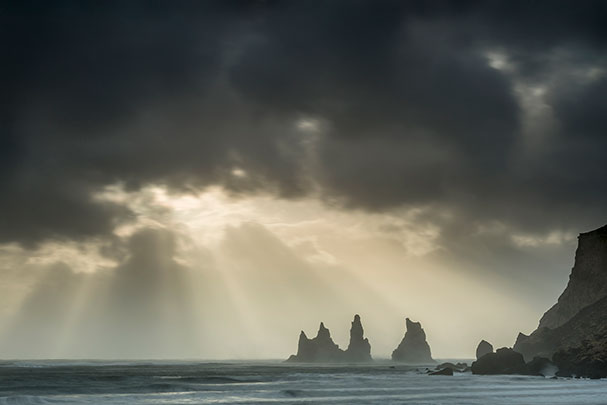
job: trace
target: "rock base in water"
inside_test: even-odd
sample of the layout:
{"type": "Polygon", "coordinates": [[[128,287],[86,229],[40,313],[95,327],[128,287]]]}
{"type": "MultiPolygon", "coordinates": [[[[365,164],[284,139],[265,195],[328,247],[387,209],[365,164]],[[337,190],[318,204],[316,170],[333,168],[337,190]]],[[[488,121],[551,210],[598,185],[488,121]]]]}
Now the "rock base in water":
{"type": "Polygon", "coordinates": [[[404,337],[398,347],[392,352],[392,358],[394,361],[403,362],[414,364],[423,364],[434,363],[434,360],[432,359],[430,347],[427,342],[425,333],[419,322],[413,322],[408,318],[406,318],[406,327],[407,329],[404,337]]]}
{"type": "Polygon", "coordinates": [[[472,363],[471,369],[473,374],[482,374],[486,375],[503,374],[525,374],[525,362],[522,355],[509,348],[502,348],[493,353],[489,353],[472,363]]]}
{"type": "Polygon", "coordinates": [[[473,374],[493,375],[500,374],[515,374],[539,376],[553,376],[558,368],[547,358],[536,357],[528,363],[525,363],[523,356],[519,353],[510,348],[500,348],[494,353],[489,353],[483,356],[472,364],[471,368],[473,374]]]}

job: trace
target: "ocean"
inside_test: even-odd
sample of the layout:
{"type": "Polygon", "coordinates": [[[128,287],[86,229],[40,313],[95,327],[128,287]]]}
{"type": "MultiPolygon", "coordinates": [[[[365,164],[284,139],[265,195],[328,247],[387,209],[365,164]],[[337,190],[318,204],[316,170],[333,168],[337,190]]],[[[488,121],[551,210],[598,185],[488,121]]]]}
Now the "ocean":
{"type": "Polygon", "coordinates": [[[370,365],[290,365],[278,361],[256,362],[129,361],[71,361],[50,360],[46,361],[0,361],[0,404],[284,404],[538,404],[607,404],[607,380],[597,380],[516,376],[480,376],[464,373],[448,376],[430,376],[425,374],[423,368],[380,362],[370,365]]]}

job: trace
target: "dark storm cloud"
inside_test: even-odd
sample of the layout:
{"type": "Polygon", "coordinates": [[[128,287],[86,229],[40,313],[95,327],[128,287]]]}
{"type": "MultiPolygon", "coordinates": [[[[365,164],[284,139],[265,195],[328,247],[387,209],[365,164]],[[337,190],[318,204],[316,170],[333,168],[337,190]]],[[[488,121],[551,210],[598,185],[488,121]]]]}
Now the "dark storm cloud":
{"type": "Polygon", "coordinates": [[[350,1],[252,2],[155,2],[23,2],[0,9],[3,62],[0,66],[0,187],[0,241],[32,244],[50,238],[78,238],[109,234],[116,223],[132,217],[126,208],[93,198],[104,186],[120,182],[132,189],[158,182],[180,191],[219,183],[241,194],[261,190],[291,198],[305,195],[313,183],[319,184],[323,197],[354,207],[384,209],[401,205],[433,205],[446,208],[471,221],[498,220],[539,231],[553,227],[584,227],[599,221],[607,198],[602,184],[605,177],[603,122],[605,78],[581,83],[552,81],[548,101],[560,126],[540,150],[531,155],[523,151],[522,110],[513,81],[540,84],[560,69],[562,52],[576,56],[566,67],[601,65],[607,39],[605,2],[435,2],[350,1]],[[310,168],[304,140],[293,124],[302,117],[315,118],[326,124],[315,146],[318,155],[310,168]],[[491,49],[505,53],[517,69],[509,73],[490,67],[485,53],[491,49]],[[245,180],[229,175],[235,166],[247,171],[245,180]]]}

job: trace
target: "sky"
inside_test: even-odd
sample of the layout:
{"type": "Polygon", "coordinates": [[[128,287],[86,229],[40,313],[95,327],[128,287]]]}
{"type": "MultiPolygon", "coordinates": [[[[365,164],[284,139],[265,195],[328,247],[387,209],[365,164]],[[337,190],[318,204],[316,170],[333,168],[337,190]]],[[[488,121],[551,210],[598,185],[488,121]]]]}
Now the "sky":
{"type": "Polygon", "coordinates": [[[351,318],[359,313],[376,358],[388,357],[403,337],[406,317],[422,322],[435,358],[471,358],[481,338],[499,347],[512,345],[519,331],[529,333],[565,287],[574,258],[578,234],[606,225],[607,179],[607,4],[603,1],[240,1],[33,1],[5,2],[0,8],[0,294],[0,358],[100,358],[281,359],[295,352],[300,329],[313,336],[322,320],[340,347],[347,347],[351,318]]]}

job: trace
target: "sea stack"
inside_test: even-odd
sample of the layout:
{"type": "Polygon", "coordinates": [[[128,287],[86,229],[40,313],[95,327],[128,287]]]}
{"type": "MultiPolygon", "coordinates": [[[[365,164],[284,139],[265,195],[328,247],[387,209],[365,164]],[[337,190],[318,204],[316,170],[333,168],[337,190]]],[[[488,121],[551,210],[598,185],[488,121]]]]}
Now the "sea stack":
{"type": "Polygon", "coordinates": [[[407,318],[406,319],[406,332],[400,344],[392,353],[392,360],[402,362],[417,364],[435,363],[431,356],[431,351],[426,339],[426,335],[419,322],[414,322],[407,318]]]}
{"type": "Polygon", "coordinates": [[[567,286],[555,305],[547,311],[541,319],[538,328],[529,336],[519,333],[513,350],[523,354],[527,362],[537,356],[549,358],[558,366],[560,375],[573,375],[597,378],[607,377],[607,225],[590,232],[579,234],[574,266],[567,286]]]}
{"type": "Polygon", "coordinates": [[[481,341],[477,347],[476,352],[476,357],[477,361],[479,359],[485,355],[491,353],[493,353],[493,346],[488,342],[484,340],[481,340],[481,341]]]}
{"type": "Polygon", "coordinates": [[[347,350],[343,351],[332,340],[329,329],[325,327],[323,322],[321,322],[316,338],[308,339],[304,331],[301,331],[299,339],[297,354],[289,357],[288,362],[324,362],[328,363],[343,362],[365,362],[372,361],[370,352],[371,348],[368,339],[364,337],[364,332],[359,315],[355,315],[350,332],[350,342],[347,350]]]}
{"type": "Polygon", "coordinates": [[[323,322],[321,322],[316,337],[310,340],[306,335],[304,331],[301,331],[298,344],[298,351],[296,355],[292,355],[287,361],[292,362],[335,362],[342,361],[344,356],[343,350],[339,349],[338,345],[334,343],[330,335],[330,331],[325,327],[323,322]]]}
{"type": "Polygon", "coordinates": [[[364,338],[364,332],[359,314],[356,314],[352,322],[350,332],[350,342],[345,354],[346,361],[353,362],[368,362],[373,360],[370,353],[371,349],[370,344],[367,338],[364,338]]]}

